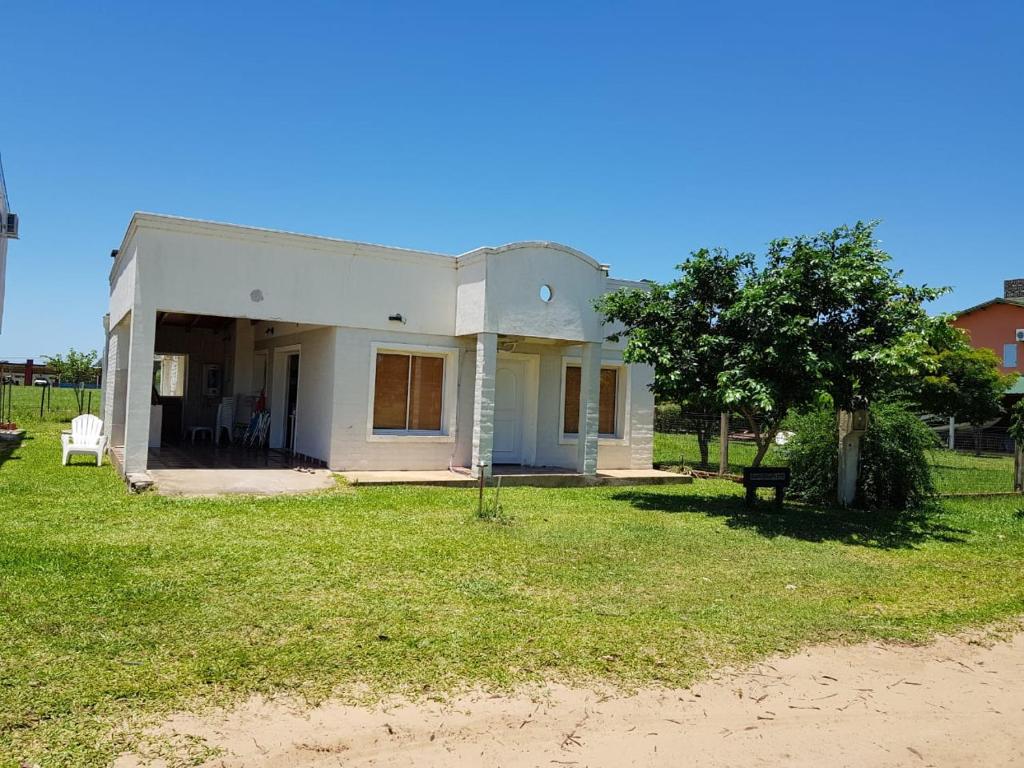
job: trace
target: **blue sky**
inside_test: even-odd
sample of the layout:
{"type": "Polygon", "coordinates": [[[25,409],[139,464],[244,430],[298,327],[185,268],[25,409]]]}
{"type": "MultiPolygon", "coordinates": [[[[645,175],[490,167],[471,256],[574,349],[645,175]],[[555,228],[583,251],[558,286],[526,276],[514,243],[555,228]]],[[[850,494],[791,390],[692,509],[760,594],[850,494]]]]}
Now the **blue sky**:
{"type": "Polygon", "coordinates": [[[0,359],[50,354],[69,347],[101,348],[110,250],[118,246],[133,210],[146,210],[454,253],[526,238],[557,240],[586,251],[622,277],[666,279],[689,251],[705,245],[760,252],[772,237],[820,230],[860,219],[883,219],[879,234],[910,282],[953,285],[957,291],[934,308],[952,311],[998,294],[1004,277],[1024,277],[1019,231],[1024,211],[1024,4],[1016,2],[781,2],[769,3],[318,3],[6,3],[2,12],[0,143],[12,205],[21,217],[22,239],[11,245],[0,359]]]}

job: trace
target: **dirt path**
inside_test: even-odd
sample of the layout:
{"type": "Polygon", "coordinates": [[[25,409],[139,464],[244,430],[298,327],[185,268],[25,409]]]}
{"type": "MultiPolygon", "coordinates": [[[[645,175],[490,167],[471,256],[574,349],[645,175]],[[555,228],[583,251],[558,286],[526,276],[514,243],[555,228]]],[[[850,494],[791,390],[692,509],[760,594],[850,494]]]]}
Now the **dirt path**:
{"type": "MultiPolygon", "coordinates": [[[[815,766],[1024,766],[1024,631],[1009,639],[986,646],[948,637],[926,647],[869,645],[811,648],[792,657],[770,660],[736,674],[724,674],[688,690],[644,690],[633,696],[606,695],[594,690],[551,686],[514,696],[466,695],[444,705],[431,702],[366,709],[331,703],[306,711],[286,702],[255,699],[234,711],[201,717],[181,714],[166,723],[161,732],[200,738],[225,751],[205,765],[254,768],[350,766],[548,766],[815,766]]],[[[115,765],[125,768],[144,764],[126,755],[115,765]]]]}

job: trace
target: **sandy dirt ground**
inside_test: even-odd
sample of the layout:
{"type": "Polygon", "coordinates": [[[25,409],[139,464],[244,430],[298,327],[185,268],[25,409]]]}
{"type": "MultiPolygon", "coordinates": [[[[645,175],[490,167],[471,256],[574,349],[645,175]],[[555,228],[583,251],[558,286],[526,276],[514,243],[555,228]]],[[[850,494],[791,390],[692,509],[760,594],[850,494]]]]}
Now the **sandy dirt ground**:
{"type": "MultiPolygon", "coordinates": [[[[181,743],[200,740],[221,752],[204,765],[229,768],[318,768],[330,766],[492,766],[496,767],[743,766],[1024,766],[1024,631],[1008,639],[984,643],[947,637],[923,648],[870,644],[847,647],[813,647],[791,657],[774,658],[735,673],[720,673],[688,690],[644,689],[632,695],[553,685],[501,696],[475,692],[442,703],[393,701],[372,709],[330,702],[310,710],[287,700],[253,699],[235,710],[172,717],[158,732],[181,743]]],[[[166,764],[125,754],[116,763],[117,768],[166,764]]]]}

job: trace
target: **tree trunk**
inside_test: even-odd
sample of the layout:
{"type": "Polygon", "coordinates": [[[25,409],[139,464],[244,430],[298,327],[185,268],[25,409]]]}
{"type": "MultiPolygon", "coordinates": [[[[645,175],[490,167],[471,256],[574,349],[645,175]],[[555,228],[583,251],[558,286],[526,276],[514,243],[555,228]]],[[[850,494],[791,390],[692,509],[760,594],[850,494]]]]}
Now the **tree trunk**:
{"type": "Polygon", "coordinates": [[[702,421],[696,429],[700,456],[700,466],[706,469],[709,465],[709,433],[706,426],[702,421]]]}
{"type": "Polygon", "coordinates": [[[746,420],[754,436],[754,440],[757,447],[757,451],[751,465],[753,467],[759,467],[772,443],[778,430],[774,426],[763,433],[757,420],[751,412],[743,409],[742,413],[746,420]]]}

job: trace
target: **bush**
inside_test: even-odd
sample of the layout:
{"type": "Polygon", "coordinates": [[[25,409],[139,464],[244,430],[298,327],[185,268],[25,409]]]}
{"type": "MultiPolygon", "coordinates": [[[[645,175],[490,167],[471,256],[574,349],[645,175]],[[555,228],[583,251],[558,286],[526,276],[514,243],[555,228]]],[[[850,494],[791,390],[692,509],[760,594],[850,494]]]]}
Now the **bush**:
{"type": "MultiPolygon", "coordinates": [[[[935,492],[927,451],[937,447],[936,436],[915,414],[896,404],[871,406],[870,425],[861,443],[860,472],[858,487],[857,506],[874,510],[900,511],[922,506],[935,492]]],[[[814,503],[834,504],[837,496],[838,448],[837,414],[831,410],[820,410],[799,415],[793,421],[794,436],[784,449],[792,474],[791,494],[814,503]]]]}

